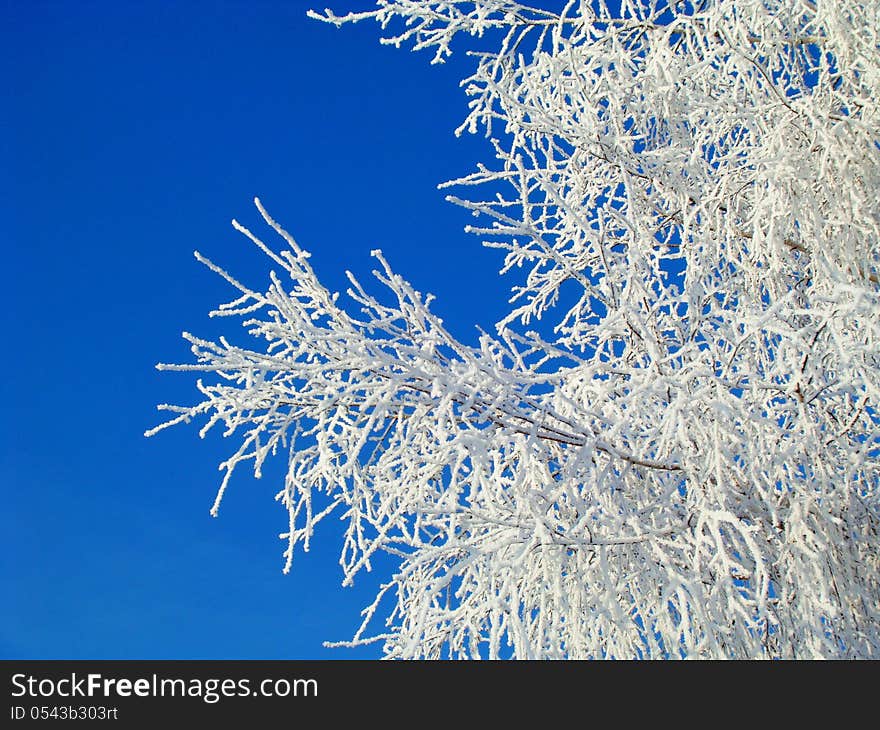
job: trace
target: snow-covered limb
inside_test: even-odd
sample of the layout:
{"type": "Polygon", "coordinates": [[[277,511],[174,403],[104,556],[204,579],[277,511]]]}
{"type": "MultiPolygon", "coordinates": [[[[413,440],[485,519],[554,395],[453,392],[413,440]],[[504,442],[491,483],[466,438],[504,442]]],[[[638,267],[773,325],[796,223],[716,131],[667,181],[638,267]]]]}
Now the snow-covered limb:
{"type": "Polygon", "coordinates": [[[476,38],[475,71],[464,83],[471,110],[459,131],[486,131],[496,159],[445,185],[464,191],[449,198],[475,214],[473,232],[504,253],[504,273],[523,272],[513,287],[510,312],[472,348],[458,341],[419,294],[375,251],[380,296],[350,275],[349,308],[321,285],[304,252],[257,202],[265,223],[286,241],[282,251],[235,223],[276,265],[265,291],[250,289],[204,257],[199,258],[237,290],[236,298],[212,314],[241,317],[253,340],[247,348],[188,336],[196,362],[162,368],[202,372],[202,402],[192,407],[163,406],[175,415],[159,428],[200,417],[239,436],[240,446],[227,462],[214,513],[234,467],[251,460],[257,475],[268,456],[282,450],[289,469],[278,498],[289,512],[287,567],[324,517],[338,513],[347,524],[340,559],[347,584],[381,552],[398,561],[349,645],[381,640],[387,657],[876,657],[880,651],[880,556],[878,550],[880,459],[880,2],[790,0],[567,2],[558,14],[506,0],[382,0],[372,12],[314,16],[338,24],[376,19],[394,43],[434,49],[441,61],[455,42],[476,38]]]}
{"type": "Polygon", "coordinates": [[[460,33],[481,38],[488,31],[500,29],[514,29],[520,32],[535,28],[545,30],[557,25],[561,20],[555,13],[508,0],[483,0],[477,3],[470,0],[443,0],[426,2],[422,0],[379,0],[377,9],[338,16],[329,8],[320,13],[309,9],[308,17],[340,26],[368,19],[375,19],[385,31],[397,18],[405,18],[405,26],[399,33],[382,38],[382,43],[399,46],[410,41],[414,50],[436,48],[431,64],[442,63],[452,53],[450,45],[454,37],[460,33]]]}

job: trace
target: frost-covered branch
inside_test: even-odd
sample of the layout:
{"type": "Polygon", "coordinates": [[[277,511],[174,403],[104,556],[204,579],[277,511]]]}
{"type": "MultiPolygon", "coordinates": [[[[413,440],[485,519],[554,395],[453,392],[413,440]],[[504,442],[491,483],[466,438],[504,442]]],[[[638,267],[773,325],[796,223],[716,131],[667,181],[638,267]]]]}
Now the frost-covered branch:
{"type": "Polygon", "coordinates": [[[348,584],[382,552],[397,563],[348,646],[380,641],[386,657],[876,657],[880,651],[880,557],[878,553],[880,454],[880,4],[873,2],[806,3],[799,0],[560,2],[556,12],[504,0],[381,0],[372,12],[311,15],[336,25],[375,19],[390,43],[434,50],[436,62],[472,41],[474,71],[463,83],[471,108],[458,132],[484,132],[495,159],[448,183],[451,200],[476,216],[469,230],[503,253],[502,272],[514,278],[509,313],[474,348],[463,345],[414,289],[376,251],[378,295],[352,275],[346,298],[323,288],[301,247],[258,205],[264,220],[286,242],[280,250],[239,226],[276,266],[266,290],[250,288],[203,257],[238,293],[212,315],[241,317],[251,338],[246,347],[188,336],[196,362],[160,368],[201,372],[199,405],[164,407],[174,415],[160,428],[199,417],[238,436],[239,449],[227,460],[215,512],[235,466],[251,461],[258,476],[267,457],[283,451],[288,473],[278,498],[288,511],[287,567],[326,516],[337,513],[346,524],[340,560],[348,584]]]}

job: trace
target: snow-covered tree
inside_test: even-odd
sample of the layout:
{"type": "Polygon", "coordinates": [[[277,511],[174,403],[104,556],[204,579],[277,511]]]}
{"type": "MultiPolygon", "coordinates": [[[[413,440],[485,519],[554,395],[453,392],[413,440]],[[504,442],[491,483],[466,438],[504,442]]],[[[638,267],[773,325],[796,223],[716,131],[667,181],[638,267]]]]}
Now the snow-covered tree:
{"type": "Polygon", "coordinates": [[[251,288],[197,253],[197,257],[238,291],[212,315],[243,318],[251,349],[188,335],[196,361],[163,369],[201,372],[200,404],[164,407],[174,415],[154,431],[203,416],[237,438],[213,511],[237,465],[250,462],[258,477],[265,460],[280,451],[288,473],[276,496],[288,513],[286,568],[329,514],[345,520],[340,562],[348,584],[382,552],[396,562],[348,646],[380,640],[387,658],[878,657],[880,653],[880,283],[880,3],[876,0],[572,0],[552,10],[509,0],[380,0],[373,11],[312,16],[339,25],[373,19],[380,23],[387,43],[432,50],[434,63],[471,43],[474,72],[463,84],[471,105],[459,132],[486,133],[495,159],[444,185],[472,194],[448,199],[472,211],[477,221],[469,230],[503,253],[503,270],[516,276],[509,313],[472,348],[446,329],[430,296],[420,294],[376,251],[375,285],[354,278],[342,299],[321,285],[303,248],[256,203],[278,246],[234,223],[274,264],[266,289],[251,288]]]}

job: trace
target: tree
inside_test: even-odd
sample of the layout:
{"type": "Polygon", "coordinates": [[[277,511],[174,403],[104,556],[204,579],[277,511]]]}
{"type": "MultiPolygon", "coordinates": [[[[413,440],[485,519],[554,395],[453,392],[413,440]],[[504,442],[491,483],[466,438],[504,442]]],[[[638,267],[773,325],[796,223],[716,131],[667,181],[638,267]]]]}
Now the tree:
{"type": "Polygon", "coordinates": [[[378,295],[350,274],[349,308],[319,282],[306,253],[256,201],[259,212],[285,244],[274,248],[234,221],[277,267],[265,291],[251,289],[198,253],[197,258],[235,287],[239,296],[211,314],[243,318],[254,349],[187,336],[196,362],[159,368],[205,373],[197,406],[166,406],[172,418],[149,433],[202,416],[240,436],[240,446],[226,462],[214,514],[233,469],[250,460],[258,477],[268,455],[285,454],[288,474],[277,496],[289,514],[286,567],[328,514],[342,514],[347,524],[340,557],[347,584],[382,552],[397,562],[349,645],[381,640],[387,658],[877,657],[880,652],[880,561],[878,557],[880,398],[880,3],[824,0],[569,0],[557,13],[508,0],[381,0],[371,12],[310,15],[337,25],[375,19],[387,33],[384,42],[432,50],[437,63],[470,38],[475,70],[465,83],[471,110],[458,132],[485,132],[496,160],[444,185],[478,191],[469,198],[449,197],[484,222],[468,229],[504,253],[503,271],[523,269],[506,316],[472,348],[460,343],[421,295],[376,250],[378,295]]]}

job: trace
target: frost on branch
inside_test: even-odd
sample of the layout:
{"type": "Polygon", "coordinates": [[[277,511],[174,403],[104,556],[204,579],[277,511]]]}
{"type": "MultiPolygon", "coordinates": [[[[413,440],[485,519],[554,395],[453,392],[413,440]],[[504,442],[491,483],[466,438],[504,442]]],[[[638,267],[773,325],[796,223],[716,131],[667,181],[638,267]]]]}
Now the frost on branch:
{"type": "Polygon", "coordinates": [[[443,657],[877,657],[880,650],[880,557],[878,553],[880,430],[880,6],[876,2],[745,1],[560,3],[557,13],[503,0],[386,0],[364,13],[312,15],[337,24],[376,19],[390,42],[449,56],[453,41],[476,43],[473,74],[462,84],[472,101],[461,131],[486,132],[495,160],[446,185],[474,193],[449,199],[474,213],[473,232],[504,254],[503,272],[516,276],[509,314],[473,348],[459,343],[420,295],[377,253],[376,285],[362,286],[353,275],[345,307],[319,283],[305,252],[258,206],[265,220],[286,242],[280,250],[235,223],[276,265],[266,291],[252,290],[206,259],[240,294],[212,314],[244,318],[253,349],[191,337],[195,363],[160,367],[201,372],[202,402],[192,407],[165,406],[175,416],[157,429],[201,416],[238,438],[239,448],[227,461],[215,512],[234,467],[251,460],[257,476],[266,458],[282,449],[289,466],[278,498],[288,511],[287,568],[322,519],[334,513],[346,526],[340,558],[346,584],[382,552],[397,562],[349,645],[379,640],[388,658],[443,657]]]}

